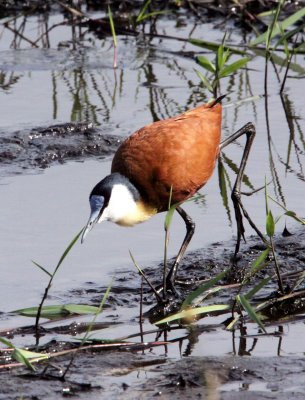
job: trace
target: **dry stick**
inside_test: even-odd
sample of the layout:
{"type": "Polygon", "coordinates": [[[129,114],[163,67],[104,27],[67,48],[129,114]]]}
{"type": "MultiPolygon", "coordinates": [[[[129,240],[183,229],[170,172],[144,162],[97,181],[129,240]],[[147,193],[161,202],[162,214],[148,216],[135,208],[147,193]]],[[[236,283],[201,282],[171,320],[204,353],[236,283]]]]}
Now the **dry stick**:
{"type": "Polygon", "coordinates": [[[35,40],[34,44],[35,44],[41,40],[42,40],[43,37],[49,34],[49,32],[55,28],[59,27],[60,26],[65,26],[69,23],[65,22],[59,22],[61,23],[57,23],[53,25],[44,32],[35,40]]]}
{"type": "Polygon", "coordinates": [[[155,288],[151,283],[144,273],[138,265],[135,260],[131,252],[129,251],[130,256],[139,273],[145,280],[155,295],[157,299],[158,299],[160,303],[163,303],[163,299],[162,298],[155,288]]]}
{"type": "MultiPolygon", "coordinates": [[[[162,346],[172,343],[170,342],[158,341],[160,342],[148,342],[140,343],[128,342],[112,344],[111,345],[107,344],[96,344],[92,345],[84,346],[74,349],[64,350],[59,352],[46,354],[49,358],[40,358],[42,357],[31,359],[31,363],[37,363],[41,361],[45,361],[49,359],[69,354],[73,354],[81,351],[90,350],[109,349],[114,347],[118,348],[122,347],[127,348],[131,346],[140,349],[148,347],[162,346]]],[[[25,365],[22,363],[16,363],[14,364],[0,365],[0,369],[6,369],[14,367],[22,367],[25,365]]],[[[63,377],[60,378],[63,379],[63,377]]]]}
{"type": "Polygon", "coordinates": [[[34,47],[38,48],[39,46],[34,43],[34,42],[29,39],[27,39],[24,35],[20,33],[16,30],[12,28],[7,24],[4,24],[5,27],[11,31],[17,36],[18,36],[22,39],[29,43],[34,47]]]}
{"type": "Polygon", "coordinates": [[[143,323],[143,289],[144,279],[142,275],[141,278],[141,283],[140,300],[140,304],[139,317],[140,333],[141,341],[143,344],[144,340],[143,323]]]}
{"type": "Polygon", "coordinates": [[[59,0],[55,0],[56,4],[57,3],[68,11],[76,17],[84,17],[88,19],[90,18],[87,16],[82,12],[81,11],[69,6],[68,5],[64,3],[59,0]]]}

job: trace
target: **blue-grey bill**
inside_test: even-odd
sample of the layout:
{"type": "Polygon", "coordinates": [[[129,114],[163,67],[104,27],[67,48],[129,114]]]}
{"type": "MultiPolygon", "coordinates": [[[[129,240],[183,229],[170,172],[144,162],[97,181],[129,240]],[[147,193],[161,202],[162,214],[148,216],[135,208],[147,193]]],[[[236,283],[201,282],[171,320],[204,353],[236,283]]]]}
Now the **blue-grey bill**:
{"type": "Polygon", "coordinates": [[[104,197],[100,196],[94,196],[91,196],[90,201],[89,199],[91,209],[91,213],[88,221],[86,226],[83,231],[81,239],[81,243],[83,243],[85,239],[85,238],[90,231],[98,221],[101,211],[102,208],[104,204],[104,197]]]}

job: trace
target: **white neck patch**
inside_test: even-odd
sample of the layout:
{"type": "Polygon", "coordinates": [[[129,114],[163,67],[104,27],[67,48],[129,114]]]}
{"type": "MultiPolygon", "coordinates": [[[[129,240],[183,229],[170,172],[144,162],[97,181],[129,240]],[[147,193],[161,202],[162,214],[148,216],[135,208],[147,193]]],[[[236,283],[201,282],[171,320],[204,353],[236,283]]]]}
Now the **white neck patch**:
{"type": "Polygon", "coordinates": [[[115,184],[112,189],[110,199],[108,205],[104,210],[98,222],[99,223],[103,221],[109,221],[120,224],[120,221],[125,220],[130,215],[134,214],[137,209],[137,205],[134,199],[132,194],[128,188],[128,187],[122,184],[115,184]]]}

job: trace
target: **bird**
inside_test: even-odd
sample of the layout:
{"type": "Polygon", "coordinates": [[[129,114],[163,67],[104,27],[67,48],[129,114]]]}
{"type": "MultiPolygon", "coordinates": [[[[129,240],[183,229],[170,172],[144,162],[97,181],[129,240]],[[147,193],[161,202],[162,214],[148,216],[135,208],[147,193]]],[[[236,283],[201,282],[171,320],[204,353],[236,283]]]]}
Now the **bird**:
{"type": "Polygon", "coordinates": [[[179,264],[194,233],[195,225],[193,221],[180,205],[193,196],[205,185],[212,175],[220,150],[222,111],[221,99],[226,96],[222,96],[207,103],[173,117],[155,122],[145,126],[135,132],[121,143],[112,160],[111,173],[95,185],[90,194],[89,201],[91,210],[89,220],[83,231],[81,241],[83,243],[88,233],[96,224],[105,221],[110,221],[122,226],[130,227],[147,220],[156,214],[167,211],[170,203],[176,205],[176,210],[184,220],[186,227],[186,234],[176,259],[169,272],[166,279],[167,287],[175,293],[174,285],[179,264]]]}

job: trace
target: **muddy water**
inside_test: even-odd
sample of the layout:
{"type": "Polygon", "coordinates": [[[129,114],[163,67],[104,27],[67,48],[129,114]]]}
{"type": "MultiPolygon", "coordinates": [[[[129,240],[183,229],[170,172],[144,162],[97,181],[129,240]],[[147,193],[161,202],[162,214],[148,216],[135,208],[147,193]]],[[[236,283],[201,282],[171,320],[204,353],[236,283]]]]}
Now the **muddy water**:
{"type": "MultiPolygon", "coordinates": [[[[201,50],[188,44],[174,41],[119,38],[118,69],[113,72],[111,40],[100,41],[90,33],[81,47],[74,51],[70,41],[71,33],[67,27],[61,27],[50,35],[50,50],[33,49],[23,41],[17,50],[10,48],[12,34],[4,29],[0,42],[0,69],[6,84],[1,86],[0,95],[1,123],[0,132],[13,140],[14,133],[35,127],[70,122],[92,122],[101,135],[112,134],[123,138],[138,128],[150,122],[177,114],[206,100],[209,96],[206,90],[198,86],[198,79],[193,69],[197,64],[183,52],[197,52],[201,50]]],[[[22,307],[38,305],[47,277],[32,264],[31,259],[52,270],[66,246],[88,219],[88,194],[94,184],[110,171],[111,156],[104,159],[77,154],[60,166],[55,156],[50,168],[44,170],[26,161],[31,149],[30,145],[24,152],[23,164],[17,176],[14,161],[0,156],[0,208],[1,278],[0,311],[5,312],[22,307]]],[[[304,66],[304,58],[296,57],[286,87],[284,99],[289,109],[289,127],[284,113],[276,74],[270,69],[268,102],[269,108],[270,138],[266,132],[265,101],[262,97],[238,104],[242,99],[264,94],[263,81],[264,59],[258,56],[251,65],[252,70],[240,72],[222,82],[222,93],[228,93],[223,120],[223,138],[228,136],[248,121],[253,121],[257,129],[257,134],[246,171],[249,182],[243,187],[246,192],[264,185],[265,179],[270,182],[269,193],[280,202],[303,216],[305,190],[303,169],[304,155],[304,82],[296,78],[304,66]]],[[[158,268],[157,264],[162,260],[164,239],[163,230],[164,215],[159,215],[146,223],[128,230],[105,223],[91,232],[84,245],[76,244],[53,283],[50,303],[67,302],[91,302],[93,296],[98,299],[114,276],[114,288],[139,289],[139,280],[128,253],[130,249],[140,265],[158,268]]],[[[186,204],[185,208],[197,223],[197,230],[189,249],[210,248],[212,242],[222,242],[232,238],[235,233],[235,223],[231,203],[226,207],[220,193],[217,170],[202,192],[205,196],[196,202],[186,204]]],[[[240,344],[240,337],[232,338],[232,334],[218,328],[223,318],[203,321],[211,329],[196,337],[192,345],[192,354],[196,356],[229,356],[238,352],[238,348],[252,349],[253,341],[240,344]]],[[[120,322],[117,326],[96,333],[98,337],[115,338],[138,332],[138,297],[130,293],[128,298],[119,293],[116,305],[102,313],[101,320],[120,322]]],[[[305,349],[295,340],[303,332],[303,323],[285,326],[282,355],[300,356],[305,349]]],[[[260,192],[244,200],[247,209],[259,227],[264,230],[265,216],[264,192],[260,192]]],[[[224,164],[232,186],[235,176],[231,171],[240,161],[244,140],[224,150],[224,164]]],[[[256,357],[277,356],[279,338],[272,337],[260,340],[250,353],[256,357]]],[[[160,20],[158,30],[169,35],[187,37],[193,26],[191,19],[178,29],[172,20],[160,20]]],[[[172,226],[169,255],[174,256],[184,235],[184,226],[177,216],[172,226]]],[[[180,358],[180,353],[187,355],[189,344],[183,343],[181,349],[178,344],[153,350],[156,357],[180,358]]],[[[195,28],[192,37],[205,38],[208,32],[210,41],[221,41],[223,32],[207,24],[195,28]]],[[[3,314],[0,323],[2,330],[27,324],[28,320],[3,314]]],[[[25,33],[33,39],[38,31],[37,17],[30,17],[27,21],[25,33]]],[[[281,232],[285,225],[293,231],[295,227],[293,221],[282,218],[277,225],[277,233],[281,232]]],[[[241,42],[240,32],[234,28],[230,34],[230,43],[241,42]]],[[[30,339],[16,336],[16,344],[27,345],[30,339]]],[[[182,331],[170,333],[170,338],[182,337],[188,332],[182,331]]],[[[50,24],[61,22],[61,16],[50,16],[50,24]]],[[[138,381],[133,372],[127,380],[130,384],[138,381]]],[[[249,333],[257,333],[256,327],[249,324],[249,333]]],[[[145,320],[144,329],[149,330],[153,326],[145,320]]],[[[281,214],[280,208],[273,207],[275,216],[281,214]]],[[[235,386],[228,386],[223,390],[240,390],[235,386]]],[[[224,246],[231,252],[234,247],[226,242],[224,246]]],[[[77,137],[71,139],[71,146],[77,144],[77,137]]],[[[121,379],[113,378],[115,384],[121,383],[121,379]]],[[[247,236],[253,233],[246,225],[247,236]]],[[[153,334],[144,340],[155,340],[153,334]]],[[[79,318],[78,322],[91,319],[79,318]]]]}

